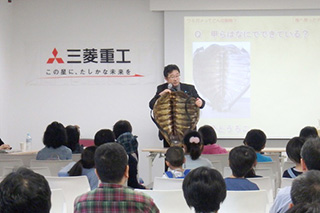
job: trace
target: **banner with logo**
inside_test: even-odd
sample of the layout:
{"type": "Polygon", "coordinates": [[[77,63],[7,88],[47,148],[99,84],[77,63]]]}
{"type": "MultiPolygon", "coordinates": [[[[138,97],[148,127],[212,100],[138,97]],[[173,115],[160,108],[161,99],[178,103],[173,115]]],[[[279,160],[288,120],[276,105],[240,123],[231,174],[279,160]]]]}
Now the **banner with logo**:
{"type": "Polygon", "coordinates": [[[155,51],[155,45],[151,42],[100,42],[33,42],[25,44],[25,59],[26,68],[30,74],[26,85],[75,85],[79,84],[84,85],[109,84],[144,84],[154,82],[154,76],[151,71],[153,68],[152,61],[154,61],[156,56],[155,51]]]}

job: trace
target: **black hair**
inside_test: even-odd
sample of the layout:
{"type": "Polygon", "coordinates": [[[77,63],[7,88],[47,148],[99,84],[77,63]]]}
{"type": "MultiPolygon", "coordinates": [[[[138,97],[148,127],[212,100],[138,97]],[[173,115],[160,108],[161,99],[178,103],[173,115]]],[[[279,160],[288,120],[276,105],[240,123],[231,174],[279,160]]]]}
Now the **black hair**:
{"type": "Polygon", "coordinates": [[[184,161],[184,152],[182,148],[177,146],[173,146],[169,148],[168,149],[166,152],[166,156],[165,160],[169,162],[172,166],[177,167],[179,167],[183,165],[184,161]]]}
{"type": "Polygon", "coordinates": [[[215,131],[214,128],[209,125],[205,125],[201,127],[198,130],[198,131],[201,135],[203,140],[203,144],[206,145],[211,144],[215,144],[217,141],[217,136],[215,131]]]}
{"type": "Polygon", "coordinates": [[[185,134],[184,139],[183,137],[184,144],[186,148],[185,152],[190,155],[192,160],[195,160],[199,158],[201,154],[202,150],[201,149],[202,141],[200,133],[196,131],[189,131],[189,132],[185,134]],[[194,138],[195,139],[199,142],[192,142],[194,138]]]}
{"type": "Polygon", "coordinates": [[[300,164],[301,156],[300,154],[302,146],[303,146],[304,142],[305,141],[301,138],[299,137],[295,137],[291,139],[290,139],[287,144],[286,147],[286,152],[290,160],[294,162],[295,163],[300,164]]]}
{"type": "Polygon", "coordinates": [[[312,202],[320,203],[320,171],[316,170],[312,170],[304,173],[295,178],[292,184],[291,192],[290,193],[292,202],[294,205],[299,204],[313,203],[312,202]]]}
{"type": "Polygon", "coordinates": [[[301,157],[304,161],[308,170],[320,170],[320,140],[317,136],[317,138],[309,138],[304,144],[301,150],[301,157]]]}
{"type": "Polygon", "coordinates": [[[96,149],[96,146],[91,146],[84,149],[84,150],[81,155],[81,159],[68,171],[69,176],[81,176],[82,174],[82,170],[83,168],[88,169],[95,168],[94,157],[96,149]]]}
{"type": "Polygon", "coordinates": [[[232,171],[233,176],[238,177],[243,177],[252,169],[257,158],[256,154],[253,148],[246,146],[241,145],[232,149],[229,154],[229,165],[232,171]]]}
{"type": "Polygon", "coordinates": [[[299,137],[300,137],[306,140],[307,139],[311,137],[311,138],[315,138],[318,137],[318,132],[316,128],[311,126],[307,126],[303,128],[302,128],[300,132],[299,137]]]}
{"type": "Polygon", "coordinates": [[[99,146],[103,144],[111,142],[115,142],[115,137],[113,132],[109,129],[102,129],[100,130],[95,134],[94,138],[94,142],[95,146],[99,146]]]}
{"type": "Polygon", "coordinates": [[[255,151],[260,152],[264,147],[266,143],[266,137],[265,133],[261,130],[257,129],[251,129],[246,135],[244,140],[244,144],[253,148],[255,151]]]}
{"type": "Polygon", "coordinates": [[[96,170],[100,179],[102,182],[111,183],[119,183],[122,179],[124,176],[126,168],[128,164],[128,156],[124,148],[120,144],[116,143],[107,143],[98,147],[95,153],[95,160],[96,170]]]}
{"type": "Polygon", "coordinates": [[[165,67],[163,73],[165,78],[167,78],[170,73],[175,70],[177,70],[180,74],[180,70],[178,66],[174,64],[170,64],[166,66],[165,67]]]}
{"type": "Polygon", "coordinates": [[[77,148],[78,145],[79,147],[80,132],[78,127],[77,126],[69,125],[66,127],[67,139],[67,147],[69,147],[72,151],[73,153],[77,148]]]}
{"type": "Polygon", "coordinates": [[[35,212],[40,213],[49,213],[51,206],[51,191],[48,183],[46,179],[41,175],[32,171],[32,170],[22,167],[21,167],[16,171],[8,174],[0,184],[0,213],[10,213],[14,212],[25,213],[35,212]]]}
{"type": "Polygon", "coordinates": [[[220,203],[224,201],[226,197],[226,185],[224,180],[221,174],[216,170],[211,168],[205,167],[199,167],[187,173],[189,174],[184,178],[182,187],[184,196],[187,203],[189,207],[194,207],[195,211],[204,213],[207,212],[217,212],[220,207],[220,203]]]}
{"type": "Polygon", "coordinates": [[[295,205],[291,208],[286,211],[286,213],[319,213],[320,211],[320,203],[307,203],[305,204],[299,204],[295,205]]]}
{"type": "Polygon", "coordinates": [[[126,132],[130,132],[131,134],[132,130],[132,127],[129,121],[125,120],[120,120],[116,122],[113,127],[113,131],[116,138],[117,138],[122,134],[126,132]]]}
{"type": "Polygon", "coordinates": [[[56,121],[55,121],[48,125],[44,133],[43,140],[44,145],[48,147],[58,148],[59,147],[67,144],[67,136],[65,128],[62,124],[56,121]]]}

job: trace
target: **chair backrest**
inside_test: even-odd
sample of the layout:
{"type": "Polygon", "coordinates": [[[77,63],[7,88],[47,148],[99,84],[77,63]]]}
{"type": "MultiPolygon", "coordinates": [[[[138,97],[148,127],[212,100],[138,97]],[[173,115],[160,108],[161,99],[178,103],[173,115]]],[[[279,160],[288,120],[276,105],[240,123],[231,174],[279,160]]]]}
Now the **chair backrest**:
{"type": "MultiPolygon", "coordinates": [[[[220,161],[221,165],[221,172],[223,172],[223,168],[225,167],[229,167],[229,163],[228,158],[229,158],[229,154],[228,153],[226,154],[203,154],[200,156],[206,158],[212,162],[219,161],[220,161]]],[[[219,168],[215,168],[218,170],[219,172],[219,168]]]]}
{"type": "Polygon", "coordinates": [[[275,179],[275,187],[278,188],[280,187],[281,175],[280,176],[281,171],[280,167],[280,163],[276,161],[271,161],[273,162],[259,162],[257,163],[256,168],[271,168],[273,172],[275,179]]]}
{"type": "Polygon", "coordinates": [[[255,213],[266,213],[267,211],[268,203],[267,192],[264,190],[253,190],[251,191],[227,191],[227,196],[223,203],[221,204],[220,208],[219,213],[229,213],[233,212],[242,213],[254,212],[255,213]]]}
{"type": "Polygon", "coordinates": [[[249,178],[247,179],[256,184],[257,184],[260,190],[266,190],[268,197],[269,204],[270,203],[272,203],[275,195],[275,190],[273,180],[269,177],[263,177],[259,178],[249,178]]]}
{"type": "Polygon", "coordinates": [[[182,189],[180,190],[140,190],[134,189],[137,191],[139,191],[150,196],[154,201],[154,202],[160,211],[160,212],[171,213],[175,213],[184,212],[182,213],[192,212],[190,208],[188,206],[184,198],[182,189]]]}
{"type": "Polygon", "coordinates": [[[52,176],[51,172],[49,168],[50,167],[30,167],[30,169],[37,173],[42,175],[45,176],[52,176]]]}
{"type": "Polygon", "coordinates": [[[156,177],[154,179],[153,189],[156,190],[172,190],[177,189],[182,190],[182,187],[183,179],[168,178],[156,177]]]}
{"type": "Polygon", "coordinates": [[[36,159],[37,152],[27,153],[21,153],[17,152],[19,153],[14,153],[0,154],[0,159],[21,159],[24,166],[26,167],[30,167],[30,163],[31,159],[36,159]]]}
{"type": "Polygon", "coordinates": [[[73,212],[75,199],[80,195],[90,191],[90,186],[88,180],[86,176],[82,176],[62,177],[48,177],[48,176],[44,178],[46,178],[48,182],[51,189],[62,189],[66,201],[67,207],[67,212],[73,212]]]}
{"type": "Polygon", "coordinates": [[[81,158],[81,154],[72,154],[72,160],[76,162],[78,162],[81,158]]]}
{"type": "Polygon", "coordinates": [[[294,179],[295,178],[282,178],[281,181],[281,188],[283,188],[287,186],[291,186],[294,179]]]}
{"type": "Polygon", "coordinates": [[[62,189],[51,189],[51,206],[50,213],[67,213],[67,209],[66,202],[62,189]]]}
{"type": "Polygon", "coordinates": [[[23,163],[21,159],[0,159],[0,176],[4,176],[4,171],[5,169],[7,171],[6,167],[8,168],[12,167],[10,168],[18,168],[24,165],[23,164],[23,163]]]}
{"type": "Polygon", "coordinates": [[[52,176],[58,176],[58,173],[60,170],[71,162],[74,162],[71,160],[31,160],[30,165],[32,167],[48,167],[50,171],[52,176]]]}

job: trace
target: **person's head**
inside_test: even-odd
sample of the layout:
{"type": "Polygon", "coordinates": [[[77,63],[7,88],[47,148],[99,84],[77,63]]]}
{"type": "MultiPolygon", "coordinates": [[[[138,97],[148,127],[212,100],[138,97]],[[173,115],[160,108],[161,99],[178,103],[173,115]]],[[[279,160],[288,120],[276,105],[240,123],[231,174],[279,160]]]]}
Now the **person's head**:
{"type": "Polygon", "coordinates": [[[244,145],[233,148],[230,152],[229,155],[229,165],[232,171],[233,176],[238,177],[244,177],[254,166],[256,162],[257,157],[255,152],[254,149],[248,146],[242,146],[244,145]]]}
{"type": "Polygon", "coordinates": [[[199,158],[201,154],[202,150],[202,141],[200,133],[196,131],[188,131],[190,132],[186,133],[183,139],[185,150],[186,154],[189,154],[192,160],[195,160],[199,158]]]}
{"type": "Polygon", "coordinates": [[[94,138],[94,142],[95,146],[99,146],[106,143],[115,142],[115,137],[113,131],[112,131],[109,129],[103,129],[99,130],[95,135],[94,138]]]}
{"type": "Polygon", "coordinates": [[[48,125],[44,133],[43,140],[44,145],[48,147],[57,148],[63,145],[66,145],[67,143],[67,136],[65,128],[61,123],[55,121],[48,125]]]}
{"type": "Polygon", "coordinates": [[[205,125],[201,127],[198,130],[201,135],[203,140],[203,144],[205,145],[214,144],[217,142],[217,136],[215,130],[209,125],[205,125]]]}
{"type": "Polygon", "coordinates": [[[91,146],[86,148],[85,148],[81,155],[81,159],[68,171],[68,174],[71,176],[78,176],[82,175],[82,170],[83,168],[88,169],[90,169],[95,167],[94,157],[97,146],[91,146]]]}
{"type": "Polygon", "coordinates": [[[295,178],[292,184],[291,190],[290,194],[293,205],[301,204],[314,203],[312,202],[319,203],[320,203],[320,171],[315,170],[311,170],[304,173],[295,178]]]}
{"type": "Polygon", "coordinates": [[[299,204],[295,205],[286,211],[286,213],[319,213],[320,211],[320,203],[309,203],[305,204],[299,204]]]}
{"type": "Polygon", "coordinates": [[[286,152],[290,160],[297,164],[300,164],[301,156],[300,154],[302,146],[303,146],[304,142],[305,141],[301,138],[299,137],[295,137],[291,139],[290,139],[287,144],[286,147],[286,152]]]}
{"type": "Polygon", "coordinates": [[[252,129],[247,133],[245,138],[244,140],[244,144],[253,148],[256,152],[260,152],[265,146],[266,142],[266,136],[264,132],[258,129],[252,129]]]}
{"type": "Polygon", "coordinates": [[[128,156],[124,148],[120,144],[116,143],[109,143],[101,145],[97,149],[95,155],[95,160],[96,170],[100,180],[103,182],[110,183],[123,183],[124,181],[123,180],[128,178],[128,156]]]}
{"type": "Polygon", "coordinates": [[[132,127],[129,121],[125,120],[120,120],[116,122],[113,127],[113,131],[115,135],[116,139],[117,138],[122,134],[128,132],[132,133],[132,127]]]}
{"type": "Polygon", "coordinates": [[[302,168],[304,171],[309,170],[320,170],[320,138],[316,137],[318,138],[310,138],[306,141],[302,147],[301,152],[301,164],[302,168]]]}
{"type": "Polygon", "coordinates": [[[16,171],[8,174],[0,184],[0,213],[8,213],[15,212],[24,213],[30,212],[49,213],[51,206],[51,191],[48,183],[46,179],[41,175],[30,170],[26,168],[21,167],[16,171]]]}
{"type": "Polygon", "coordinates": [[[300,137],[306,140],[307,139],[311,137],[311,138],[315,138],[318,137],[318,133],[316,128],[311,126],[307,126],[303,128],[302,128],[300,132],[299,137],[300,137]]]}
{"type": "Polygon", "coordinates": [[[184,152],[182,148],[177,146],[173,146],[169,148],[168,149],[166,152],[166,157],[165,159],[167,166],[171,168],[172,169],[182,167],[182,166],[185,161],[184,152]]]}
{"type": "Polygon", "coordinates": [[[67,138],[67,146],[73,151],[75,151],[76,147],[79,143],[80,135],[79,127],[77,126],[72,125],[68,125],[66,128],[67,138]]]}
{"type": "Polygon", "coordinates": [[[205,167],[199,167],[191,171],[190,171],[183,181],[183,186],[182,186],[185,199],[189,207],[194,207],[196,212],[217,212],[220,207],[220,203],[223,202],[226,197],[226,185],[224,180],[221,174],[216,170],[211,168],[205,167]]]}
{"type": "Polygon", "coordinates": [[[167,83],[171,84],[176,87],[177,86],[179,85],[180,81],[180,70],[178,66],[173,64],[169,64],[164,68],[164,72],[163,72],[165,79],[167,82],[167,83]]]}

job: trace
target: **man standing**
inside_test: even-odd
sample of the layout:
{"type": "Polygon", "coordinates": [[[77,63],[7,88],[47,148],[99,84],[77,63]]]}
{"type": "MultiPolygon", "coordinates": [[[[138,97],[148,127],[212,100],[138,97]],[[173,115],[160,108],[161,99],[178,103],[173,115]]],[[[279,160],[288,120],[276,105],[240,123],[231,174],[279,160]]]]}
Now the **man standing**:
{"type": "Polygon", "coordinates": [[[141,193],[124,186],[127,180],[129,175],[128,158],[125,150],[120,144],[114,143],[109,143],[101,145],[96,151],[95,158],[96,172],[102,183],[95,189],[76,198],[74,206],[74,213],[83,212],[89,213],[100,212],[160,212],[151,198],[141,193]]]}
{"type": "MultiPolygon", "coordinates": [[[[195,104],[200,108],[202,109],[205,105],[205,101],[199,96],[194,86],[193,85],[185,84],[180,82],[180,71],[178,66],[173,64],[169,64],[171,65],[167,65],[164,69],[164,77],[167,82],[158,86],[157,89],[155,96],[150,100],[149,105],[150,109],[153,109],[154,105],[158,98],[162,96],[167,93],[171,93],[173,91],[181,91],[192,97],[194,97],[196,100],[195,104]]],[[[164,139],[164,147],[169,147],[169,145],[164,139]]],[[[159,132],[159,137],[162,141],[163,137],[159,132]]]]}

